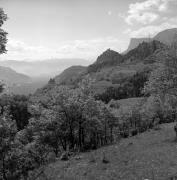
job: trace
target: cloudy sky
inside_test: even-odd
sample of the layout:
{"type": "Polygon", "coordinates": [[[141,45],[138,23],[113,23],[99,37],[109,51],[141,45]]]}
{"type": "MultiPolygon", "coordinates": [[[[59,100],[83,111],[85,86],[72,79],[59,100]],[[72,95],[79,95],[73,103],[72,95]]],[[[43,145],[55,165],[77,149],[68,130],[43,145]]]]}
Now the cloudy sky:
{"type": "Polygon", "coordinates": [[[169,28],[177,27],[177,0],[0,0],[0,7],[2,7],[9,17],[8,21],[4,24],[3,28],[9,33],[8,38],[8,46],[7,44],[8,53],[0,56],[1,59],[32,60],[52,58],[84,58],[89,60],[93,60],[102,52],[108,48],[110,48],[120,52],[124,51],[127,47],[131,37],[146,37],[155,35],[159,31],[169,28]]]}

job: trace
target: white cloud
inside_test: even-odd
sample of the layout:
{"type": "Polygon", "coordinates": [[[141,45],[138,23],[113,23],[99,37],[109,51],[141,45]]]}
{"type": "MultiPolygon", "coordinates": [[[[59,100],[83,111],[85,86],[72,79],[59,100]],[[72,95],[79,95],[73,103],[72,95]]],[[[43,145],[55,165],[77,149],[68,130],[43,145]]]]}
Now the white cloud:
{"type": "Polygon", "coordinates": [[[8,39],[7,48],[7,54],[2,54],[0,57],[2,59],[15,59],[19,60],[26,59],[39,59],[47,57],[51,57],[51,53],[52,54],[55,52],[52,49],[40,46],[32,46],[27,44],[22,41],[11,38],[8,39]]]}
{"type": "Polygon", "coordinates": [[[141,13],[136,13],[129,15],[126,19],[126,21],[127,23],[132,25],[134,21],[135,21],[142,24],[149,24],[153,22],[158,19],[159,16],[157,14],[148,12],[147,12],[140,14],[141,13]]]}
{"type": "Polygon", "coordinates": [[[118,51],[119,51],[121,47],[124,49],[126,48],[126,42],[124,41],[122,41],[116,38],[111,37],[107,37],[105,38],[100,38],[88,40],[77,40],[70,42],[68,42],[63,46],[59,48],[58,48],[57,52],[59,53],[72,54],[74,53],[76,57],[95,57],[97,56],[105,50],[109,48],[114,49],[118,51]]]}
{"type": "Polygon", "coordinates": [[[46,48],[41,46],[31,46],[27,44],[22,41],[21,41],[14,39],[9,39],[7,45],[8,50],[11,52],[30,52],[41,53],[47,51],[48,51],[50,50],[46,48]]]}
{"type": "Polygon", "coordinates": [[[131,37],[146,37],[153,36],[159,32],[166,29],[172,28],[176,28],[177,26],[177,15],[176,11],[177,5],[177,0],[143,0],[143,1],[130,4],[128,9],[127,16],[124,16],[125,21],[130,25],[131,25],[131,29],[130,26],[124,33],[129,35],[131,37]]]}
{"type": "Polygon", "coordinates": [[[154,22],[159,19],[159,18],[162,14],[163,13],[167,12],[171,3],[176,3],[176,0],[146,0],[142,2],[138,2],[130,4],[129,7],[126,18],[124,16],[126,23],[130,24],[128,25],[133,25],[134,23],[138,23],[146,25],[150,24],[154,22]]]}
{"type": "Polygon", "coordinates": [[[137,38],[140,37],[138,38],[143,37],[147,37],[151,36],[152,37],[157,34],[157,33],[166,29],[175,28],[177,28],[177,21],[174,17],[174,19],[172,18],[167,21],[169,22],[163,22],[162,24],[158,25],[151,25],[143,27],[137,30],[135,30],[127,29],[124,33],[129,35],[131,37],[135,37],[137,38]]]}
{"type": "Polygon", "coordinates": [[[38,46],[32,46],[27,44],[22,41],[10,38],[7,45],[7,50],[8,50],[7,54],[3,54],[0,58],[3,59],[13,59],[22,60],[26,59],[33,60],[39,59],[54,58],[75,58],[75,57],[79,58],[83,58],[92,59],[97,57],[100,53],[109,48],[111,48],[119,51],[121,47],[126,48],[126,42],[125,42],[113,37],[106,37],[104,38],[100,38],[88,40],[80,40],[70,41],[64,42],[61,46],[60,44],[57,48],[53,48],[38,46]]]}

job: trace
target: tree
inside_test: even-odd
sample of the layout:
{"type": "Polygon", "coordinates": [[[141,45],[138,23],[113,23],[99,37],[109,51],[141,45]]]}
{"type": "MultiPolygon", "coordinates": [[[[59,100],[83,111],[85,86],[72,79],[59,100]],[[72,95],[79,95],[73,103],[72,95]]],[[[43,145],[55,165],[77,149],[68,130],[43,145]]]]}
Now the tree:
{"type": "Polygon", "coordinates": [[[106,103],[113,99],[116,100],[128,98],[135,97],[140,97],[144,96],[142,90],[145,84],[148,79],[149,74],[150,70],[149,69],[145,69],[142,71],[138,72],[132,76],[130,77],[124,78],[120,81],[120,85],[119,86],[115,86],[109,87],[101,94],[96,94],[95,97],[97,100],[101,100],[106,103]]]}
{"type": "Polygon", "coordinates": [[[33,123],[34,130],[39,137],[40,141],[51,147],[57,156],[59,151],[70,149],[71,150],[83,150],[95,148],[113,141],[113,135],[112,135],[114,123],[114,119],[104,103],[102,103],[99,101],[95,100],[89,87],[89,84],[86,79],[80,86],[80,88],[74,89],[70,89],[67,87],[55,85],[48,91],[33,99],[32,108],[29,108],[34,120],[33,123]]]}
{"type": "Polygon", "coordinates": [[[12,158],[11,154],[12,150],[14,147],[14,140],[16,132],[16,128],[15,124],[11,119],[9,116],[7,111],[5,111],[3,115],[0,118],[0,171],[2,174],[2,178],[5,180],[9,179],[8,178],[8,174],[14,169],[9,168],[10,164],[11,161],[12,163],[12,158]]]}
{"type": "MultiPolygon", "coordinates": [[[[0,8],[0,54],[2,54],[6,52],[7,51],[6,49],[7,37],[7,33],[2,29],[1,28],[2,24],[3,26],[4,21],[8,20],[7,19],[7,16],[4,12],[2,8],[0,8]]],[[[0,93],[2,92],[4,88],[4,84],[0,83],[0,93]]]]}
{"type": "Polygon", "coordinates": [[[6,52],[6,48],[7,38],[6,39],[7,33],[2,29],[1,28],[1,27],[7,19],[7,16],[4,12],[2,8],[0,8],[0,54],[1,54],[6,52]]]}
{"type": "Polygon", "coordinates": [[[22,130],[28,123],[28,121],[30,117],[30,113],[29,113],[27,108],[28,100],[29,99],[28,96],[20,95],[5,95],[5,94],[1,96],[0,101],[1,114],[3,114],[4,110],[4,109],[8,107],[9,111],[9,113],[12,117],[12,119],[16,121],[17,128],[18,130],[22,130]]]}
{"type": "Polygon", "coordinates": [[[147,82],[144,88],[144,93],[150,95],[150,99],[148,99],[152,102],[152,97],[155,101],[150,104],[151,109],[149,114],[153,114],[151,113],[153,112],[156,119],[158,118],[160,123],[165,122],[170,122],[175,120],[176,116],[177,90],[177,56],[176,51],[177,49],[175,45],[174,45],[167,49],[163,52],[163,56],[160,56],[161,60],[157,67],[152,71],[148,81],[147,82]]]}
{"type": "Polygon", "coordinates": [[[28,97],[23,95],[14,95],[10,98],[12,98],[12,101],[10,105],[10,113],[12,116],[12,117],[16,122],[16,123],[18,130],[22,130],[28,123],[28,121],[30,117],[30,113],[29,113],[27,108],[28,104],[28,97]]]}
{"type": "Polygon", "coordinates": [[[171,48],[166,50],[163,55],[164,60],[161,61],[160,65],[159,65],[152,71],[148,81],[147,82],[143,90],[145,94],[148,94],[158,96],[163,105],[165,102],[166,97],[170,95],[171,96],[177,96],[177,63],[176,48],[172,47],[171,48]]]}

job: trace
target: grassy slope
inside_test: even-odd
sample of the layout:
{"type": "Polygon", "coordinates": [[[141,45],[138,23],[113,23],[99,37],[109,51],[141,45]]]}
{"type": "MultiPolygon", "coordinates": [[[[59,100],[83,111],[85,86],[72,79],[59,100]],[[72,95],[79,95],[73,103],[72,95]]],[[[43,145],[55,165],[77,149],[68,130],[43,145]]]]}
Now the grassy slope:
{"type": "Polygon", "coordinates": [[[169,124],[165,124],[160,126],[161,130],[149,130],[149,131],[127,139],[122,140],[117,144],[101,148],[97,150],[90,152],[81,154],[81,159],[77,160],[76,158],[73,158],[68,161],[58,161],[54,163],[49,165],[46,169],[45,173],[52,180],[118,180],[146,180],[144,179],[153,180],[163,180],[169,179],[177,174],[177,144],[175,141],[175,134],[173,129],[174,123],[169,124]],[[103,157],[103,153],[105,153],[106,158],[110,162],[106,164],[102,162],[103,157]]]}

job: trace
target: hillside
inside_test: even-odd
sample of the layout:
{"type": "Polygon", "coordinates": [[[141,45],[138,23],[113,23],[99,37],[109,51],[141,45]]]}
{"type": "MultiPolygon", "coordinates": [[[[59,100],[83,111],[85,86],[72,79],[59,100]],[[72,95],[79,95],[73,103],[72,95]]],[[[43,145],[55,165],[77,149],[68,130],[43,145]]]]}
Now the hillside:
{"type": "Polygon", "coordinates": [[[35,78],[31,78],[30,82],[26,82],[19,84],[14,84],[8,88],[8,92],[11,93],[21,95],[27,95],[35,93],[35,92],[38,88],[42,88],[49,80],[50,79],[40,78],[42,79],[35,78]]]}
{"type": "Polygon", "coordinates": [[[73,179],[82,180],[109,180],[107,179],[116,180],[139,180],[137,179],[144,180],[146,179],[151,180],[169,180],[177,176],[176,148],[175,136],[174,127],[174,123],[169,124],[160,125],[160,129],[153,129],[143,133],[136,136],[121,140],[117,144],[101,148],[92,152],[84,153],[72,158],[68,161],[61,161],[59,160],[51,164],[45,169],[45,173],[48,178],[54,180],[75,180],[73,179]],[[103,163],[102,161],[104,154],[109,163],[103,163]]]}
{"type": "Polygon", "coordinates": [[[32,78],[24,74],[16,72],[16,71],[8,67],[0,66],[0,81],[5,84],[5,88],[4,93],[27,95],[34,93],[38,88],[41,88],[48,82],[49,78],[32,78]]]}
{"type": "Polygon", "coordinates": [[[150,56],[156,52],[158,50],[159,50],[167,49],[167,46],[159,41],[155,40],[152,41],[147,43],[148,42],[144,42],[140,44],[134,49],[130,50],[127,54],[124,55],[124,61],[128,62],[132,62],[134,61],[136,62],[141,61],[141,62],[146,58],[149,56],[150,56]]]}
{"type": "Polygon", "coordinates": [[[60,74],[54,78],[56,83],[59,84],[63,83],[68,84],[70,84],[78,78],[86,69],[86,67],[82,66],[72,66],[66,69],[60,74]]]}
{"type": "Polygon", "coordinates": [[[30,81],[30,77],[29,77],[26,75],[19,73],[18,73],[12,69],[7,67],[0,66],[0,80],[10,85],[20,83],[26,83],[30,81]]]}

